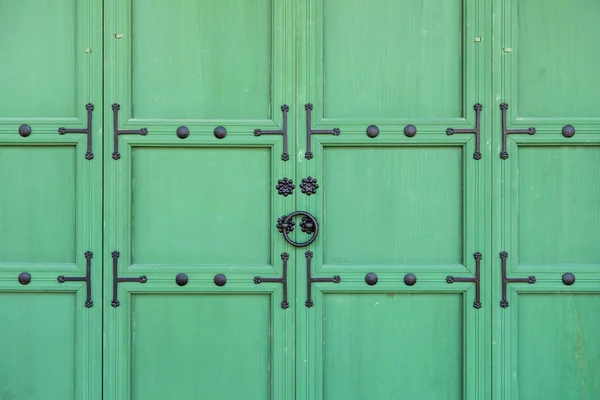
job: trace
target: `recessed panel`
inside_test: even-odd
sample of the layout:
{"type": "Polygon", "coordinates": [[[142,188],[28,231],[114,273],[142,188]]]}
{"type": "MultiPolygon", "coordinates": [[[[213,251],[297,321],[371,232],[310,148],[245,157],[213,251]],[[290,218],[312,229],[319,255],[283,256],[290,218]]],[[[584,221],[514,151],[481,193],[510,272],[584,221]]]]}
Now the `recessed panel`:
{"type": "Polygon", "coordinates": [[[519,150],[518,215],[518,241],[519,263],[528,265],[585,264],[600,264],[600,186],[597,181],[600,174],[600,147],[568,147],[564,146],[532,147],[521,146],[519,150]]]}
{"type": "Polygon", "coordinates": [[[55,263],[75,263],[76,233],[76,148],[72,146],[0,146],[0,262],[55,263]]]}
{"type": "Polygon", "coordinates": [[[268,118],[271,96],[272,45],[271,39],[272,21],[271,0],[239,1],[235,0],[178,1],[155,0],[133,2],[133,75],[133,113],[136,118],[189,119],[223,118],[228,119],[251,118],[268,118]]]}
{"type": "Polygon", "coordinates": [[[462,260],[462,221],[463,215],[462,150],[458,148],[408,147],[368,148],[343,148],[331,147],[325,149],[323,196],[325,205],[323,231],[325,250],[325,263],[361,265],[402,264],[419,265],[436,264],[460,264],[462,260]]]}
{"type": "Polygon", "coordinates": [[[29,293],[0,293],[0,319],[2,327],[0,331],[0,399],[27,399],[36,400],[59,399],[75,399],[76,354],[75,329],[75,294],[29,293]]]}
{"type": "Polygon", "coordinates": [[[598,317],[600,306],[600,296],[589,294],[520,294],[518,302],[518,350],[515,354],[518,358],[518,383],[519,399],[600,399],[600,379],[598,379],[598,367],[600,363],[600,347],[597,342],[600,335],[600,323],[598,317]]]}
{"type": "Polygon", "coordinates": [[[545,117],[549,118],[572,117],[582,118],[589,117],[599,118],[600,100],[600,75],[598,71],[599,56],[598,39],[600,35],[600,25],[597,20],[600,13],[600,1],[561,1],[553,2],[550,8],[547,0],[517,0],[518,20],[512,25],[519,30],[515,50],[518,61],[513,72],[518,83],[518,116],[523,117],[545,117]],[[561,25],[567,29],[558,29],[561,25]]]}
{"type": "Polygon", "coordinates": [[[264,265],[270,263],[271,213],[271,195],[274,189],[271,184],[271,149],[251,148],[144,148],[134,147],[132,153],[133,162],[132,181],[132,223],[133,255],[135,264],[145,264],[264,265]]]}
{"type": "Polygon", "coordinates": [[[185,400],[206,399],[222,400],[237,399],[270,399],[271,354],[270,327],[270,295],[177,295],[161,294],[157,295],[133,295],[131,316],[132,344],[131,362],[132,380],[132,399],[148,400],[177,399],[185,400]]]}
{"type": "Polygon", "coordinates": [[[76,48],[76,39],[78,35],[76,23],[77,9],[75,0],[23,0],[19,1],[1,1],[0,8],[0,52],[1,56],[0,69],[1,82],[0,87],[0,111],[0,118],[21,117],[71,117],[76,115],[76,53],[83,54],[85,48],[76,48]]]}
{"type": "Polygon", "coordinates": [[[325,294],[323,309],[323,375],[324,399],[393,399],[397,398],[412,399],[462,399],[463,363],[462,353],[463,341],[462,296],[455,294],[434,295],[382,293],[378,294],[325,294]]]}
{"type": "Polygon", "coordinates": [[[323,7],[324,113],[326,118],[421,118],[462,117],[462,39],[463,21],[461,0],[428,1],[388,0],[369,2],[359,0],[323,0],[323,7]]]}

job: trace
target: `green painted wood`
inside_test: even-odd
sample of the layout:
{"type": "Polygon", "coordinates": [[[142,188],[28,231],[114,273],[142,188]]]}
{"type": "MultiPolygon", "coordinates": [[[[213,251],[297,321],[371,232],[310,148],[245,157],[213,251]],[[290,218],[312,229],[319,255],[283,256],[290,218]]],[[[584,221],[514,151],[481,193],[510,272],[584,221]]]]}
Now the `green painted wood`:
{"type": "Polygon", "coordinates": [[[119,142],[120,160],[113,160],[112,113],[106,113],[105,158],[105,307],[104,399],[165,399],[173,396],[183,399],[288,399],[294,397],[295,373],[295,286],[292,278],[295,256],[275,227],[278,218],[296,209],[295,196],[280,196],[276,189],[277,181],[285,177],[296,181],[294,129],[297,109],[294,87],[295,50],[293,2],[261,2],[243,3],[231,1],[183,2],[127,2],[108,0],[104,2],[105,30],[105,109],[114,103],[120,104],[119,129],[148,129],[148,135],[120,135],[119,142]],[[118,275],[125,277],[147,276],[147,283],[119,283],[118,291],[119,307],[112,307],[112,260],[107,255],[119,250],[118,275]],[[289,105],[289,161],[283,161],[284,141],[283,135],[254,135],[255,129],[282,130],[283,120],[281,105],[289,105]],[[283,290],[282,283],[254,283],[254,277],[277,278],[283,276],[282,252],[292,253],[288,265],[288,309],[282,309],[283,290]],[[184,272],[190,280],[183,288],[175,283],[175,276],[184,272]],[[176,129],[184,124],[191,132],[186,139],[177,138],[176,129]],[[218,140],[212,132],[218,125],[227,129],[226,137],[218,140]],[[227,283],[220,288],[212,281],[217,274],[225,274],[227,283]]]}
{"type": "Polygon", "coordinates": [[[495,255],[493,265],[494,286],[493,333],[493,399],[564,398],[593,399],[600,396],[595,367],[598,358],[595,343],[598,327],[597,319],[591,317],[599,296],[598,211],[599,194],[597,186],[600,132],[600,101],[597,96],[598,78],[592,67],[598,60],[592,38],[599,33],[592,16],[598,14],[598,4],[592,1],[560,2],[550,9],[542,8],[543,4],[538,0],[511,1],[496,3],[494,12],[499,33],[495,36],[493,56],[495,69],[500,77],[494,87],[496,112],[493,127],[493,246],[495,255]],[[501,123],[499,106],[503,101],[509,104],[507,117],[509,129],[536,128],[536,135],[508,135],[508,160],[501,160],[501,123]],[[499,251],[508,251],[507,268],[509,278],[536,276],[536,284],[516,283],[507,285],[509,308],[499,308],[502,290],[499,251]],[[577,20],[572,30],[563,33],[555,29],[556,24],[577,20]],[[563,284],[562,275],[569,272],[577,277],[572,287],[563,284]],[[562,135],[562,127],[569,124],[575,127],[575,136],[568,138],[562,135]]]}
{"type": "Polygon", "coordinates": [[[132,341],[132,399],[164,398],[175,397],[179,399],[217,398],[230,399],[242,398],[249,399],[266,399],[270,397],[271,385],[269,372],[271,347],[269,332],[271,328],[271,302],[269,294],[239,294],[235,295],[209,294],[153,294],[134,294],[131,304],[132,314],[131,323],[134,327],[132,341]],[[224,358],[235,362],[223,362],[224,358]]]}
{"type": "MultiPolygon", "coordinates": [[[[395,398],[528,399],[597,398],[600,393],[595,377],[598,279],[598,145],[600,134],[595,15],[599,6],[590,0],[547,7],[539,0],[414,2],[385,0],[368,6],[355,1],[259,2],[122,2],[114,0],[84,4],[65,0],[0,4],[1,55],[0,144],[0,319],[13,328],[0,330],[0,398],[101,399],[141,398],[233,398],[280,399],[395,398]],[[304,209],[317,217],[321,234],[312,246],[311,275],[320,278],[341,275],[341,283],[321,282],[311,285],[314,307],[307,308],[306,250],[288,246],[275,227],[277,217],[304,209]],[[94,308],[86,308],[83,282],[57,283],[57,275],[83,276],[86,250],[94,251],[92,268],[94,308]],[[57,135],[57,127],[84,128],[88,101],[96,105],[92,127],[95,159],[87,161],[85,134],[57,135]],[[507,286],[509,308],[501,308],[500,251],[508,251],[508,277],[537,276],[535,285],[517,283],[507,286]],[[509,135],[507,160],[501,160],[501,102],[508,102],[508,128],[536,127],[537,135],[509,135]],[[474,134],[446,135],[446,128],[471,129],[475,123],[474,103],[482,103],[481,160],[473,160],[474,134]],[[118,276],[148,276],[148,283],[119,283],[119,307],[111,307],[113,250],[119,250],[118,276]],[[119,129],[147,128],[150,134],[119,136],[120,159],[113,161],[113,103],[119,103],[119,129]],[[467,282],[446,283],[446,276],[473,277],[476,251],[481,252],[481,309],[474,309],[475,284],[467,282]],[[314,158],[308,161],[304,103],[313,103],[312,129],[341,129],[341,136],[317,134],[310,141],[314,158]],[[282,135],[253,136],[254,129],[281,129],[283,104],[288,104],[289,161],[282,161],[284,142],[282,135]],[[282,277],[284,252],[288,253],[288,309],[281,309],[282,284],[253,282],[254,276],[282,277]],[[285,177],[295,180],[295,193],[287,198],[277,194],[276,181],[285,177]],[[309,197],[299,191],[301,179],[310,176],[318,179],[319,191],[309,197]],[[21,286],[16,277],[25,270],[33,274],[32,284],[21,286]],[[576,127],[575,137],[565,139],[560,132],[567,123],[576,127]],[[560,279],[566,271],[576,275],[576,284],[567,287],[560,279]],[[186,273],[190,281],[183,288],[174,283],[177,273],[186,273]],[[228,276],[226,285],[218,288],[212,280],[219,272],[228,276]],[[381,129],[377,138],[366,137],[366,127],[375,124],[381,129]],[[31,137],[17,135],[19,125],[31,125],[31,137]],[[224,140],[212,135],[216,125],[228,129],[224,140]],[[191,136],[180,140],[174,133],[184,124],[191,136]],[[364,283],[368,272],[378,274],[377,286],[364,283]],[[418,128],[412,139],[402,133],[409,123],[418,128]],[[414,287],[403,283],[408,273],[418,276],[414,287]]],[[[297,224],[293,239],[306,239],[297,224]]]]}
{"type": "Polygon", "coordinates": [[[102,14],[101,1],[77,2],[72,0],[0,2],[0,33],[4,39],[0,43],[0,94],[0,391],[0,399],[63,399],[100,399],[102,387],[102,136],[102,14]],[[88,251],[94,252],[91,261],[91,290],[93,307],[86,308],[86,282],[58,282],[57,276],[80,277],[86,276],[86,260],[84,254],[88,251]],[[58,134],[58,128],[81,129],[87,128],[87,103],[94,104],[91,130],[94,159],[86,160],[87,135],[83,133],[58,134]],[[31,126],[31,134],[24,138],[17,133],[22,123],[31,126]],[[18,275],[28,271],[32,281],[26,285],[19,284],[18,275]]]}
{"type": "MultiPolygon", "coordinates": [[[[298,101],[313,104],[312,129],[340,129],[341,135],[321,134],[311,136],[312,160],[304,157],[307,148],[305,119],[298,118],[298,179],[309,176],[318,179],[319,189],[315,195],[298,197],[299,209],[308,210],[320,220],[321,234],[312,247],[311,275],[324,278],[340,275],[340,284],[328,282],[312,284],[314,306],[298,308],[297,399],[433,398],[490,399],[490,274],[490,155],[489,138],[490,66],[488,60],[490,48],[486,40],[490,25],[490,9],[480,2],[410,2],[386,1],[369,4],[314,0],[298,5],[302,33],[299,44],[298,81],[298,101]],[[474,309],[475,289],[473,283],[446,283],[446,276],[472,277],[475,272],[474,252],[483,252],[481,287],[483,309],[474,309]],[[446,135],[446,128],[473,128],[475,121],[474,103],[482,103],[482,160],[474,160],[475,139],[473,134],[446,135]],[[378,275],[378,284],[369,287],[364,278],[369,271],[378,275]],[[403,132],[408,123],[417,126],[417,135],[409,139],[403,132]],[[418,283],[409,287],[403,282],[406,274],[415,274],[418,283]],[[374,139],[367,136],[366,129],[375,124],[380,132],[374,139]]],[[[306,278],[305,249],[298,249],[296,271],[298,304],[306,299],[306,278]]]]}

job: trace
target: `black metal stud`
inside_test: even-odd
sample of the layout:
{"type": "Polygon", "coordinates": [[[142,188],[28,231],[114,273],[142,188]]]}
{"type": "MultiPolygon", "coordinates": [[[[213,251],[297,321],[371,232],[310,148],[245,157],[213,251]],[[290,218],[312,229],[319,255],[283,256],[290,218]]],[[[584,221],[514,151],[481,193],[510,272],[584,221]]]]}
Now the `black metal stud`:
{"type": "Polygon", "coordinates": [[[404,134],[408,137],[413,137],[415,136],[417,132],[417,128],[413,125],[407,125],[404,129],[404,134]]]}
{"type": "Polygon", "coordinates": [[[310,102],[305,105],[306,115],[307,142],[307,149],[305,155],[305,159],[313,159],[313,154],[311,150],[311,136],[314,134],[331,134],[335,136],[339,136],[341,132],[339,128],[334,128],[331,130],[313,130],[312,128],[311,115],[313,106],[310,102]]]}
{"type": "Polygon", "coordinates": [[[570,273],[565,273],[562,277],[562,281],[565,285],[569,286],[571,285],[575,282],[575,278],[574,274],[570,273]]]}
{"type": "Polygon", "coordinates": [[[227,280],[225,275],[223,274],[216,274],[214,278],[214,282],[217,286],[221,287],[225,285],[227,280]]]}
{"type": "Polygon", "coordinates": [[[502,113],[502,147],[501,158],[505,160],[509,157],[507,150],[507,136],[510,134],[526,134],[533,135],[536,133],[536,129],[533,127],[526,129],[515,129],[511,130],[507,129],[507,119],[506,115],[508,107],[508,103],[502,103],[500,106],[502,113]]]}
{"type": "Polygon", "coordinates": [[[219,126],[214,129],[214,136],[218,139],[222,139],[226,136],[227,132],[226,128],[222,127],[224,126],[219,126]]]}
{"type": "Polygon", "coordinates": [[[94,254],[90,251],[86,251],[84,254],[86,261],[86,276],[82,277],[66,277],[63,275],[57,276],[57,281],[60,283],[71,281],[81,281],[86,282],[86,287],[87,297],[85,303],[85,307],[90,308],[93,306],[91,288],[91,261],[94,254]]]}
{"type": "Polygon", "coordinates": [[[474,253],[474,258],[476,262],[476,272],[474,277],[461,277],[447,276],[446,281],[449,285],[455,282],[471,282],[475,283],[476,293],[476,298],[473,305],[475,309],[481,309],[482,305],[480,298],[480,267],[482,256],[483,255],[479,252],[474,253]]]}
{"type": "Polygon", "coordinates": [[[301,192],[309,196],[316,193],[319,186],[316,179],[309,176],[310,177],[304,178],[302,179],[302,183],[300,184],[301,192]]]}
{"type": "Polygon", "coordinates": [[[365,282],[369,285],[371,286],[375,285],[378,281],[378,277],[375,273],[369,272],[371,273],[366,274],[365,278],[365,282]]]}
{"type": "Polygon", "coordinates": [[[290,157],[289,158],[288,148],[287,125],[287,116],[289,109],[289,105],[285,104],[281,106],[281,108],[283,121],[283,125],[281,130],[268,130],[254,129],[254,135],[258,137],[259,136],[267,134],[279,134],[283,135],[283,152],[281,158],[284,161],[288,161],[290,157]]]}
{"type": "Polygon", "coordinates": [[[369,125],[371,126],[367,127],[366,133],[368,137],[373,138],[375,138],[379,133],[379,129],[378,127],[374,125],[369,125]]]}
{"type": "Polygon", "coordinates": [[[94,156],[92,150],[92,113],[94,109],[94,105],[90,103],[85,105],[87,113],[87,127],[83,129],[68,129],[64,127],[58,128],[58,133],[61,135],[69,133],[85,133],[87,136],[87,151],[85,157],[87,160],[91,160],[94,156]]]}
{"type": "Polygon", "coordinates": [[[341,277],[337,275],[330,278],[316,278],[312,277],[311,270],[311,262],[314,254],[310,251],[305,252],[306,261],[307,283],[307,299],[305,302],[305,306],[308,308],[313,307],[314,303],[312,299],[312,283],[326,282],[339,283],[341,282],[341,277]]]}
{"type": "Polygon", "coordinates": [[[19,274],[18,279],[19,283],[23,284],[21,285],[26,285],[30,283],[31,281],[31,275],[27,272],[21,272],[23,273],[19,274]]]}
{"type": "Polygon", "coordinates": [[[504,251],[500,253],[502,272],[502,299],[500,304],[502,308],[506,308],[510,305],[507,300],[507,284],[512,283],[522,283],[535,284],[536,280],[535,276],[530,276],[527,278],[507,278],[507,268],[506,264],[508,256],[507,252],[504,251]]]}
{"type": "Polygon", "coordinates": [[[268,283],[266,282],[283,283],[283,298],[281,304],[282,309],[289,309],[289,303],[287,297],[287,265],[289,258],[289,253],[282,253],[281,258],[283,262],[283,276],[280,278],[268,278],[257,276],[255,276],[253,280],[255,284],[268,283]]]}
{"type": "Polygon", "coordinates": [[[473,106],[476,114],[475,128],[469,129],[462,129],[448,128],[446,131],[447,135],[460,134],[470,134],[474,133],[476,142],[475,146],[476,148],[473,157],[476,160],[480,160],[482,156],[480,150],[480,117],[483,106],[478,103],[473,106]]]}
{"type": "Polygon", "coordinates": [[[283,195],[285,198],[289,195],[293,194],[293,190],[295,189],[295,185],[293,184],[293,180],[287,178],[283,178],[283,179],[278,180],[278,185],[277,183],[276,188],[278,192],[278,194],[283,195]]]}
{"type": "Polygon", "coordinates": [[[189,129],[185,126],[181,126],[176,130],[176,134],[180,139],[184,139],[188,137],[190,133],[189,129]]]}
{"type": "Polygon", "coordinates": [[[116,308],[120,305],[120,301],[118,299],[118,283],[125,282],[137,282],[143,284],[147,282],[147,277],[144,275],[137,277],[128,277],[124,278],[122,277],[118,277],[118,260],[120,256],[120,251],[113,251],[111,254],[113,261],[113,298],[111,302],[111,305],[116,308]]]}
{"type": "Polygon", "coordinates": [[[20,136],[24,137],[28,137],[31,133],[31,128],[29,125],[25,124],[24,124],[20,126],[18,130],[20,136]]]}
{"type": "Polygon", "coordinates": [[[114,151],[111,157],[115,160],[119,160],[121,156],[120,156],[118,144],[118,136],[128,134],[138,134],[144,136],[148,134],[148,128],[142,128],[138,130],[119,130],[118,114],[120,109],[120,105],[116,103],[112,104],[113,116],[113,129],[114,151]]]}
{"type": "Polygon", "coordinates": [[[562,133],[564,137],[569,138],[573,137],[575,133],[575,128],[571,125],[565,125],[562,129],[562,133]]]}
{"type": "Polygon", "coordinates": [[[413,274],[406,274],[404,278],[404,283],[408,286],[414,286],[417,280],[416,276],[413,274]]]}
{"type": "Polygon", "coordinates": [[[188,277],[185,273],[181,273],[177,275],[176,276],[175,280],[177,285],[181,286],[185,286],[188,282],[188,277]]]}

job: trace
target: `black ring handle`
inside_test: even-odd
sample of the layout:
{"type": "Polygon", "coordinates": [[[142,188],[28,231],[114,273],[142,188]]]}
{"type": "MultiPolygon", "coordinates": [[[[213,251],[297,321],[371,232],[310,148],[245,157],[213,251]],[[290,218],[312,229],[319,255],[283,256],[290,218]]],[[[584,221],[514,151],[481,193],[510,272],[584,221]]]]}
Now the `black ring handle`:
{"type": "Polygon", "coordinates": [[[304,211],[296,211],[284,217],[282,224],[284,228],[280,230],[284,237],[286,241],[290,244],[295,247],[305,247],[313,243],[316,239],[318,235],[319,229],[318,223],[315,217],[309,213],[304,211]],[[294,241],[289,238],[288,233],[294,229],[289,229],[288,227],[293,218],[300,215],[308,218],[313,225],[310,230],[312,231],[313,235],[310,239],[305,242],[299,243],[294,241]]]}

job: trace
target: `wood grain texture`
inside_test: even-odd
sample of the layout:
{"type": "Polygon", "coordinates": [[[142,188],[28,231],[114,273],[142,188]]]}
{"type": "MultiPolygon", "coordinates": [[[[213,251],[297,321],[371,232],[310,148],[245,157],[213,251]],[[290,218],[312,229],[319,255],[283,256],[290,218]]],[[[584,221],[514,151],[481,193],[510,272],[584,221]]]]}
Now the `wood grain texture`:
{"type": "Polygon", "coordinates": [[[96,400],[102,397],[102,116],[102,1],[27,1],[0,1],[0,112],[0,399],[55,400],[96,400]],[[91,127],[94,159],[86,159],[88,137],[85,133],[58,134],[59,127],[79,130],[87,128],[87,103],[94,104],[91,127]],[[86,260],[84,253],[93,252],[90,270],[92,307],[86,307],[87,283],[80,281],[58,282],[57,276],[82,277],[86,276],[86,260]],[[22,271],[31,274],[31,282],[24,286],[16,279],[22,271]],[[21,124],[30,125],[31,134],[25,138],[18,134],[21,124]]]}

